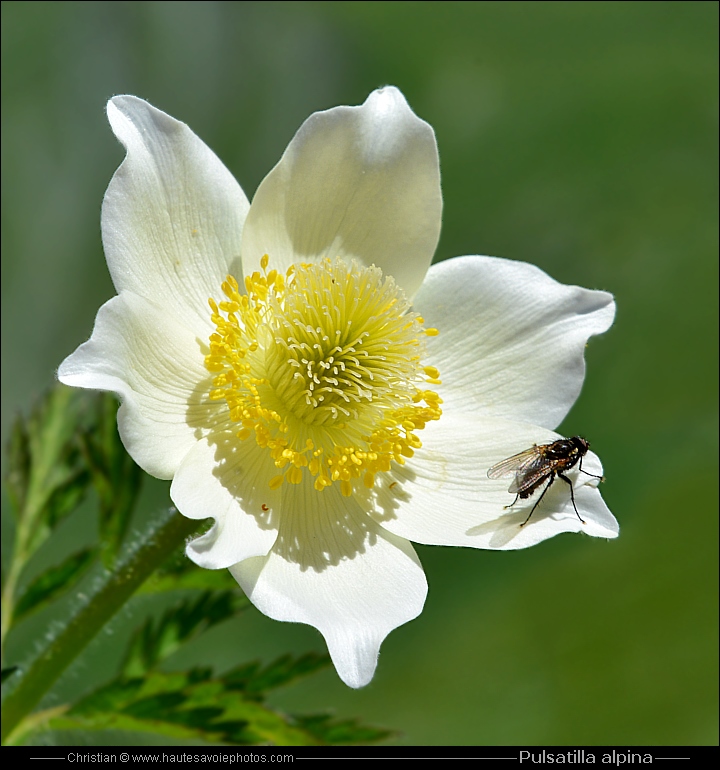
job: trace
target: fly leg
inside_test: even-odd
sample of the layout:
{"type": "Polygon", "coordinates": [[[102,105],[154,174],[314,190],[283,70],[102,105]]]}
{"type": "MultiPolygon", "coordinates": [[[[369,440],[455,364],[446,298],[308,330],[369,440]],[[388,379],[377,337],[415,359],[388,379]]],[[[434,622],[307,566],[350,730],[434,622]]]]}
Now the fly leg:
{"type": "Polygon", "coordinates": [[[520,525],[521,527],[525,526],[532,516],[535,510],[538,506],[543,498],[545,494],[553,483],[555,478],[555,474],[554,472],[550,474],[550,479],[539,498],[536,502],[525,521],[520,525]]]}
{"type": "MultiPolygon", "coordinates": [[[[574,498],[574,494],[572,481],[560,472],[558,472],[558,476],[569,485],[570,489],[571,499],[574,510],[579,520],[584,524],[586,523],[580,516],[577,510],[574,498]]],[[[592,475],[591,473],[587,475],[592,475]]]]}
{"type": "Polygon", "coordinates": [[[582,457],[580,460],[579,468],[579,472],[581,472],[589,476],[600,479],[600,482],[605,481],[605,477],[596,475],[583,470],[582,465],[582,457]]]}

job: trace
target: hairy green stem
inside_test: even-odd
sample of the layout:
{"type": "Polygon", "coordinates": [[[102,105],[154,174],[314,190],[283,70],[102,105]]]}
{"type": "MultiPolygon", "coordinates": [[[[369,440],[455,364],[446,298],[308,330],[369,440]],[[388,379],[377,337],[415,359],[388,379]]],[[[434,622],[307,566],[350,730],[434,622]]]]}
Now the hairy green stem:
{"type": "Polygon", "coordinates": [[[65,670],[110,619],[153,572],[189,536],[199,528],[200,522],[188,519],[171,509],[145,537],[145,542],[125,557],[118,566],[74,613],[61,633],[56,636],[19,676],[19,683],[3,702],[2,735],[3,743],[26,717],[65,670]]]}

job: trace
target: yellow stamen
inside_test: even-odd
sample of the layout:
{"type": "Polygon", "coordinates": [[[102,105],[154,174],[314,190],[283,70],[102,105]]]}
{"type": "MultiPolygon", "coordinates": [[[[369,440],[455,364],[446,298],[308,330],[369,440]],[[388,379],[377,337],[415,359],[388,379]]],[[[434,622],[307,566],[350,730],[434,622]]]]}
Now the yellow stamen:
{"type": "Polygon", "coordinates": [[[412,311],[402,291],[376,267],[365,268],[327,259],[318,264],[293,264],[284,275],[268,270],[269,258],[265,254],[260,261],[261,271],[245,277],[242,296],[237,281],[230,275],[221,285],[225,301],[208,300],[216,330],[210,337],[206,368],[215,375],[209,398],[226,402],[231,420],[241,424],[238,440],[253,440],[267,451],[280,472],[268,484],[275,490],[284,483],[301,484],[307,471],[317,492],[339,482],[342,495],[351,496],[356,481],[372,489],[376,473],[389,471],[393,461],[402,465],[422,444],[417,434],[428,422],[440,419],[442,402],[437,393],[418,387],[423,383],[440,384],[438,368],[420,365],[425,352],[423,337],[437,335],[437,329],[423,329],[421,317],[412,311]]]}

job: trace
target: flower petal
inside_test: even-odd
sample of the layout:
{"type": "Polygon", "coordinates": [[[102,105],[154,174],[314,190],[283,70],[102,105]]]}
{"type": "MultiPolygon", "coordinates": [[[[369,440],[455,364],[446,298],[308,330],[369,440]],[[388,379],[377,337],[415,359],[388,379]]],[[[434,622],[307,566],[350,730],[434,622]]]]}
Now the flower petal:
{"type": "Polygon", "coordinates": [[[277,620],[306,623],[317,628],[324,636],[340,678],[351,687],[361,687],[369,682],[375,671],[380,644],[390,631],[421,613],[427,591],[427,585],[422,568],[410,544],[384,531],[365,515],[354,498],[342,498],[335,485],[319,494],[302,486],[286,486],[280,534],[269,556],[249,559],[230,569],[248,596],[261,612],[277,620]]]}
{"type": "Polygon", "coordinates": [[[206,401],[211,379],[204,367],[201,341],[177,320],[148,301],[129,292],[124,292],[104,304],[98,312],[91,338],[63,361],[58,372],[59,380],[69,386],[115,392],[123,402],[118,413],[118,425],[121,438],[128,452],[141,467],[156,478],[171,479],[183,458],[196,442],[201,427],[211,425],[210,410],[217,411],[206,401]]]}
{"type": "Polygon", "coordinates": [[[560,437],[556,434],[535,426],[476,415],[444,415],[440,422],[428,424],[423,432],[424,446],[403,466],[397,466],[377,488],[375,517],[387,531],[420,543],[506,550],[529,547],[562,532],[580,532],[597,537],[612,538],[618,536],[618,523],[606,507],[597,488],[598,480],[586,474],[602,475],[602,467],[596,455],[589,453],[583,458],[583,474],[576,466],[567,473],[572,481],[576,505],[585,525],[578,518],[573,508],[567,484],[556,480],[528,522],[523,525],[541,492],[505,510],[513,501],[514,495],[507,492],[513,477],[491,480],[487,476],[487,470],[498,462],[538,443],[548,443],[560,437]]]}
{"type": "Polygon", "coordinates": [[[116,172],[106,192],[102,210],[103,244],[109,268],[118,293],[126,289],[151,300],[159,298],[192,328],[203,332],[210,328],[207,298],[218,295],[220,284],[230,272],[242,282],[242,268],[239,260],[242,229],[249,205],[241,188],[213,152],[185,125],[136,97],[118,95],[107,104],[108,117],[115,134],[127,150],[127,156],[116,172]]]}
{"type": "Polygon", "coordinates": [[[234,431],[226,431],[197,442],[185,458],[173,480],[170,493],[174,502],[183,515],[193,519],[212,517],[216,520],[210,531],[187,544],[187,555],[199,566],[212,569],[226,568],[249,557],[268,554],[276,539],[280,492],[269,488],[268,481],[278,472],[268,453],[261,449],[253,439],[238,441],[234,431]]]}
{"type": "Polygon", "coordinates": [[[439,237],[442,205],[437,148],[433,129],[413,113],[399,90],[390,86],[373,92],[361,107],[339,107],[312,115],[297,132],[277,166],[269,173],[256,192],[243,236],[243,263],[246,274],[258,269],[261,256],[269,253],[272,267],[283,271],[293,263],[319,260],[324,257],[354,259],[366,266],[374,264],[396,280],[410,297],[418,290],[432,259],[439,237]]]}
{"type": "Polygon", "coordinates": [[[537,267],[525,263],[487,257],[469,256],[447,260],[432,267],[413,305],[429,326],[438,328],[440,334],[428,341],[428,360],[440,370],[443,385],[436,387],[448,409],[525,421],[553,429],[562,421],[580,393],[585,373],[584,350],[589,337],[606,331],[612,323],[615,311],[612,294],[559,284],[537,267]]]}

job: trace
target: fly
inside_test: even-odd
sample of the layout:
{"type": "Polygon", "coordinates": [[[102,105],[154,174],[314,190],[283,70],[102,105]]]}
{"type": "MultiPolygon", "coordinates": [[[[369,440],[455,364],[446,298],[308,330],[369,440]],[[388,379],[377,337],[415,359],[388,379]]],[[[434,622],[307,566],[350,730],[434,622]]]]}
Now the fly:
{"type": "Polygon", "coordinates": [[[492,466],[487,473],[488,478],[493,479],[514,475],[515,477],[507,492],[516,494],[515,501],[505,508],[513,507],[519,499],[526,499],[533,495],[538,488],[545,484],[543,491],[524,522],[520,526],[526,525],[557,476],[569,485],[573,508],[579,520],[586,524],[579,514],[575,503],[573,485],[572,481],[564,474],[579,463],[579,471],[602,480],[603,477],[588,473],[582,469],[582,460],[589,449],[589,442],[578,435],[568,439],[561,439],[545,444],[535,445],[492,466]]]}

